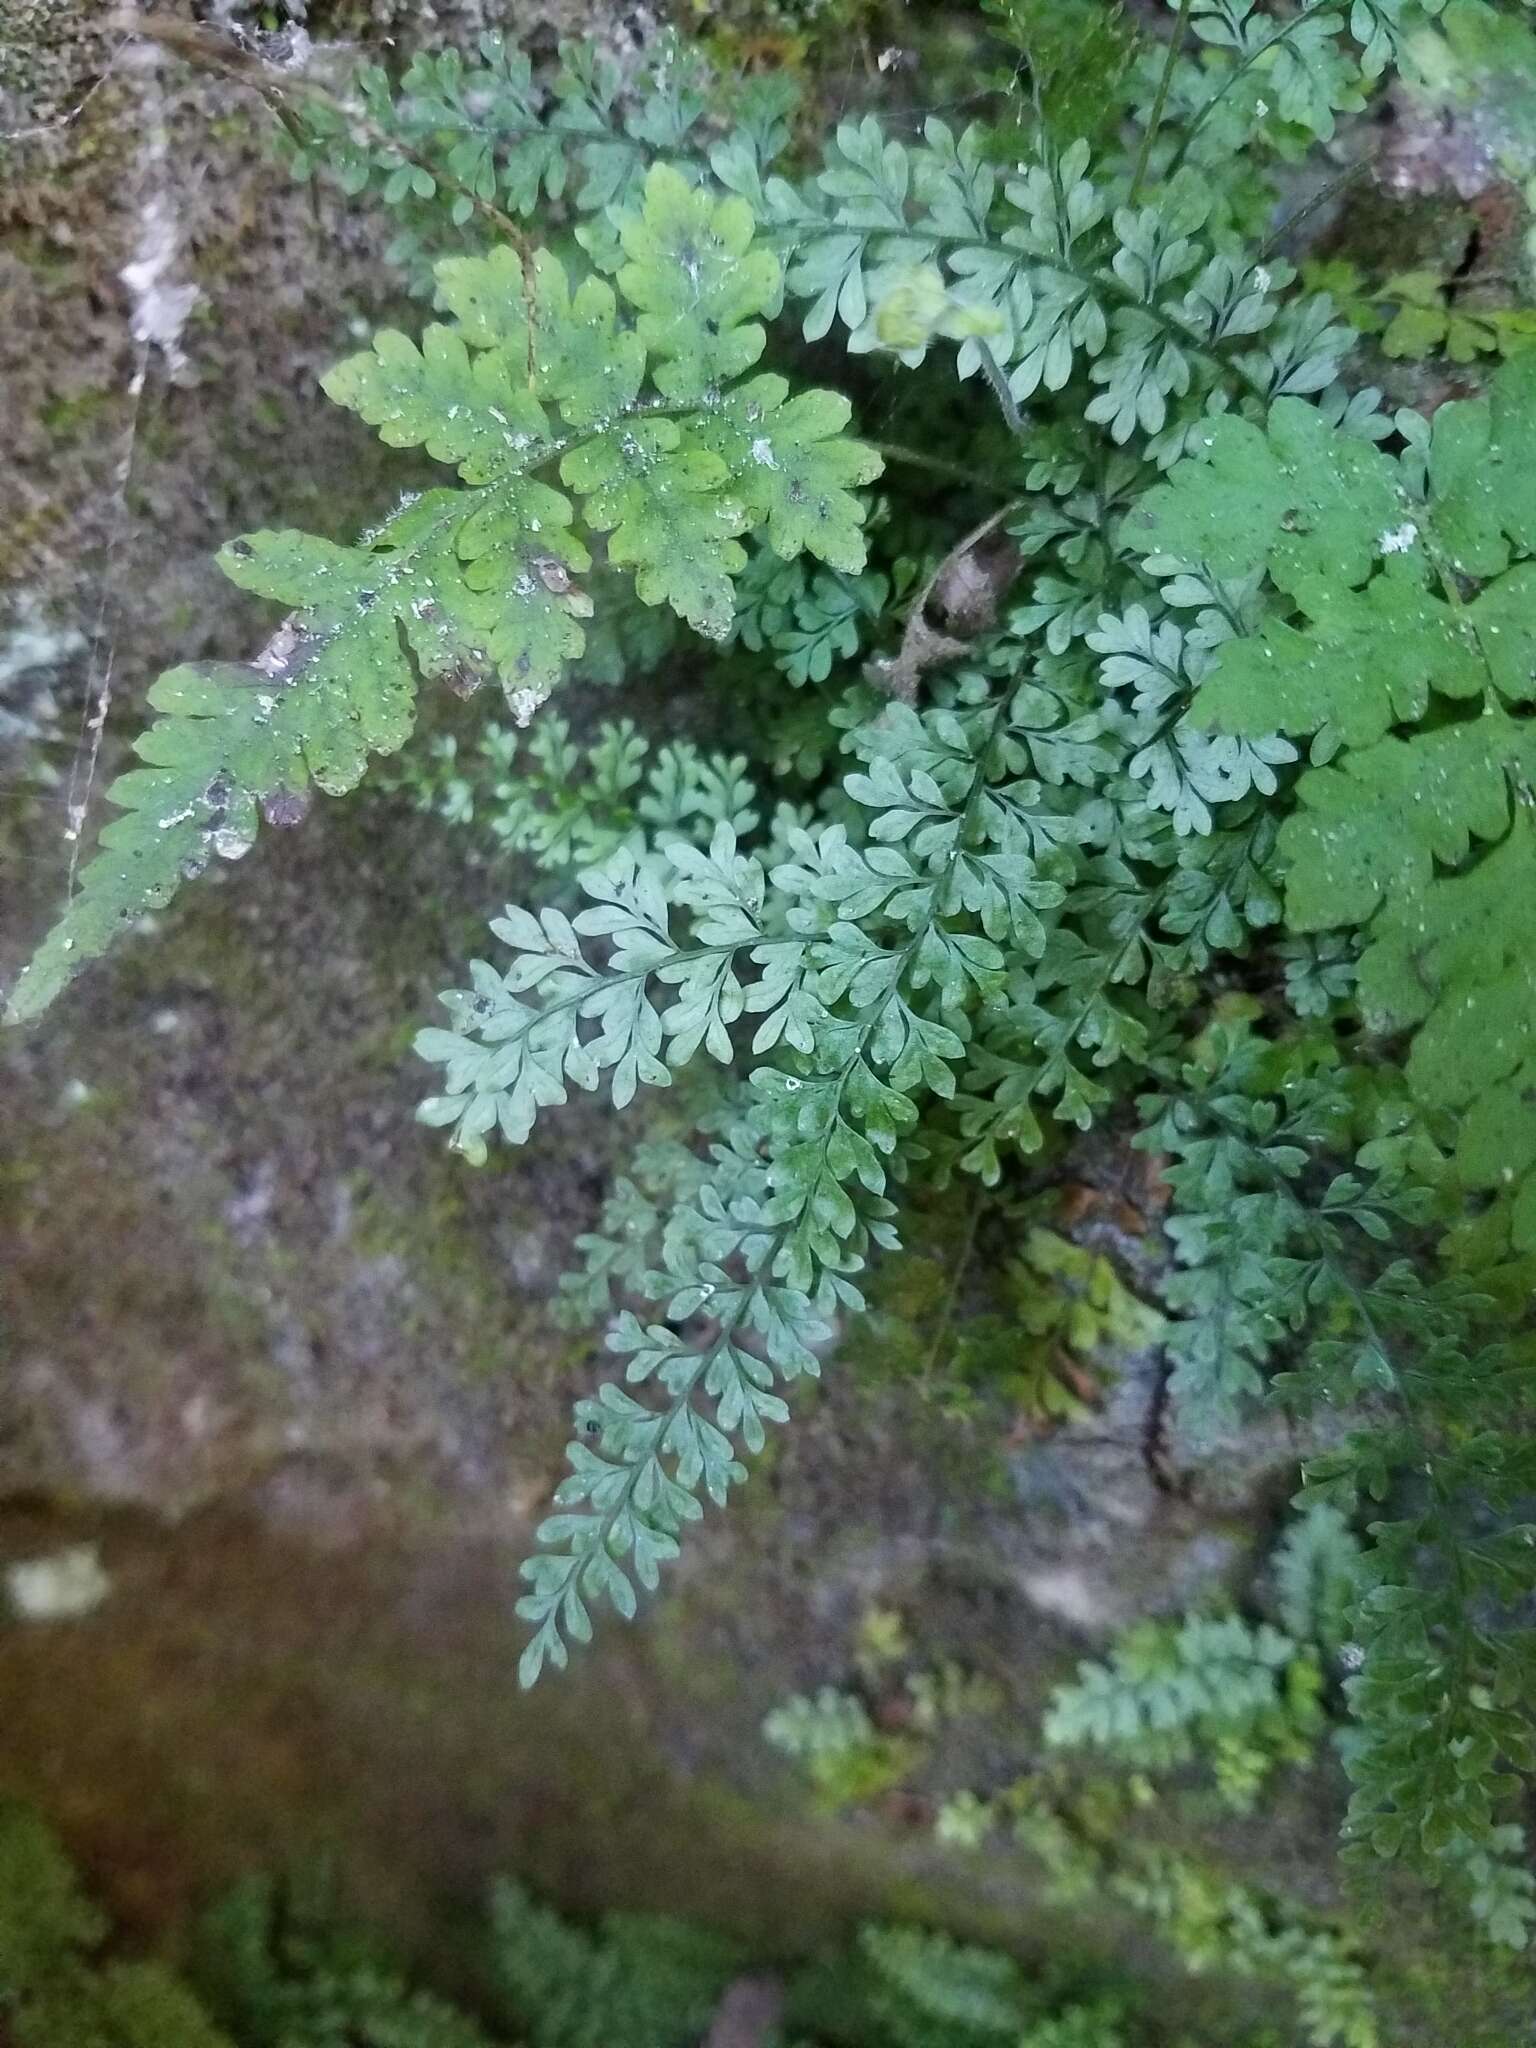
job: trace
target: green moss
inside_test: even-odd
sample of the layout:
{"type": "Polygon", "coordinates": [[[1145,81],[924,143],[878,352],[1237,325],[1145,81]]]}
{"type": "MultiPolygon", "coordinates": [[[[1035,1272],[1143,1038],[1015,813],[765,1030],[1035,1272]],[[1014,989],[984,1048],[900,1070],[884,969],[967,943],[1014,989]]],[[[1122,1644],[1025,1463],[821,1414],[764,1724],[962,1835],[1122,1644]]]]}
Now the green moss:
{"type": "Polygon", "coordinates": [[[46,404],[39,415],[42,425],[52,438],[67,443],[98,427],[104,413],[109,412],[118,402],[118,394],[106,387],[92,387],[70,397],[59,397],[46,404]]]}
{"type": "MultiPolygon", "coordinates": [[[[542,1296],[529,1296],[499,1262],[484,1235],[475,1229],[464,1183],[467,1176],[460,1162],[440,1154],[425,1170],[417,1199],[403,1200],[396,1189],[354,1180],[353,1245],[361,1256],[401,1261],[413,1285],[398,1330],[403,1344],[414,1349],[433,1338],[446,1314],[462,1339],[458,1370],[466,1380],[484,1382],[516,1370],[523,1381],[532,1375],[561,1384],[590,1348],[590,1340],[550,1330],[542,1296]]],[[[528,1220],[533,1225],[538,1211],[530,1202],[528,1220]]]]}

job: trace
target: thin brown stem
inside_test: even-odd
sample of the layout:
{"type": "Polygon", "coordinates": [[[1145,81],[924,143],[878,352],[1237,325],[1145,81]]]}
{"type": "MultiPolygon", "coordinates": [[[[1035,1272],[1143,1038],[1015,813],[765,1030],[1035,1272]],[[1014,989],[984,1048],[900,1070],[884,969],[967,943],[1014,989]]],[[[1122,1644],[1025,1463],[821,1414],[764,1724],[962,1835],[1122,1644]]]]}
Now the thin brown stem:
{"type": "Polygon", "coordinates": [[[942,577],[1013,514],[1023,509],[1027,501],[1022,498],[1014,498],[971,529],[957,541],[940,561],[921,588],[911,607],[912,615],[922,617],[928,602],[942,577]]]}
{"type": "Polygon", "coordinates": [[[866,666],[866,678],[889,694],[908,702],[915,699],[919,680],[928,667],[960,658],[969,643],[930,626],[925,616],[926,607],[941,579],[997,528],[1028,501],[1015,497],[964,535],[938,563],[917,594],[907,612],[900,648],[894,657],[877,659],[866,666]]]}
{"type": "Polygon", "coordinates": [[[954,1262],[951,1280],[947,1289],[943,1307],[920,1376],[926,1381],[932,1378],[940,1362],[940,1355],[953,1325],[962,1286],[974,1253],[983,1202],[979,1184],[970,1204],[963,1238],[954,1262]]]}
{"type": "Polygon", "coordinates": [[[886,461],[921,469],[971,488],[981,489],[998,496],[1011,496],[1010,487],[990,477],[979,474],[963,465],[894,443],[878,441],[871,444],[886,461]]]}
{"type": "Polygon", "coordinates": [[[1258,259],[1262,264],[1276,254],[1281,243],[1306,221],[1362,174],[1374,167],[1375,157],[1364,155],[1356,159],[1337,176],[1327,181],[1297,210],[1278,225],[1261,247],[1258,259]]]}
{"type": "Polygon", "coordinates": [[[1155,97],[1137,155],[1128,194],[1127,205],[1136,205],[1149,164],[1152,149],[1162,122],[1175,66],[1182,49],[1192,8],[1192,0],[1181,0],[1180,11],[1171,34],[1155,97]]]}

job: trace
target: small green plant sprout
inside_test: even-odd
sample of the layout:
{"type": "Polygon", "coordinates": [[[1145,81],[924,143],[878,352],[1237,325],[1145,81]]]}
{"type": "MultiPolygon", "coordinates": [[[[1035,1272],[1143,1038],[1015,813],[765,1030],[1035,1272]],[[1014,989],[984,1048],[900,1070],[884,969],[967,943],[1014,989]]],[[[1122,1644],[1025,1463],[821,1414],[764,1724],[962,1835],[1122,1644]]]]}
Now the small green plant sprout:
{"type": "Polygon", "coordinates": [[[763,1736],[770,1746],[801,1765],[816,1792],[818,1804],[830,1812],[874,1798],[896,1786],[906,1775],[916,1757],[913,1745],[902,1737],[879,1733],[859,1697],[824,1686],[813,1696],[795,1696],[771,1710],[763,1722],[763,1736]]]}
{"type": "Polygon", "coordinates": [[[910,1657],[912,1648],[904,1617],[897,1608],[873,1604],[861,1615],[854,1647],[855,1663],[866,1682],[876,1682],[889,1667],[902,1664],[910,1657]]]}

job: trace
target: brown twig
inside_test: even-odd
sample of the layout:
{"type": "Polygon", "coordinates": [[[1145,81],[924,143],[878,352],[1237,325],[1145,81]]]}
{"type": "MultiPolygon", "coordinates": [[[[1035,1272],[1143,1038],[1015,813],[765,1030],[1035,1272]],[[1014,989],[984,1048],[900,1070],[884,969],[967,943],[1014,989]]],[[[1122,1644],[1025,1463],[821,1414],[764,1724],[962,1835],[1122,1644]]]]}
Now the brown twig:
{"type": "Polygon", "coordinates": [[[1023,499],[1011,500],[964,535],[939,562],[916,595],[909,609],[901,643],[896,656],[872,661],[865,670],[869,680],[889,694],[909,702],[915,699],[918,682],[927,669],[963,656],[970,641],[936,630],[927,620],[926,609],[936,590],[973,554],[978,545],[1021,508],[1023,499]]]}

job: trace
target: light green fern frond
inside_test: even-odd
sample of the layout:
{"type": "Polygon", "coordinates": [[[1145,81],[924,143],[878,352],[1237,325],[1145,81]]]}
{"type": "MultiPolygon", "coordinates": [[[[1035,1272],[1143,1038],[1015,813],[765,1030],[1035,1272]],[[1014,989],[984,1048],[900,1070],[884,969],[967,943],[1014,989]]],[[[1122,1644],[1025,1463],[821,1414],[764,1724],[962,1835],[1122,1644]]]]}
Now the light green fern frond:
{"type": "Polygon", "coordinates": [[[597,276],[575,286],[549,252],[446,259],[437,272],[439,302],[450,317],[415,341],[388,330],[324,379],[327,393],[374,425],[392,447],[416,446],[458,469],[465,488],[432,490],[408,504],[368,541],[350,549],[300,534],[258,534],[229,544],[220,562],[236,583],[289,606],[293,616],[254,665],[172,670],[149,695],[161,718],[136,744],[144,763],[108,792],[126,815],[108,825],[75,897],[11,993],[11,1020],[32,1018],[141,911],[162,906],[214,857],[236,858],[253,843],[259,816],[292,823],[311,784],[338,794],[359,782],[370,754],[395,751],[411,730],[417,677],[494,669],[524,724],[582,648],[591,602],[577,580],[592,564],[591,535],[606,535],[607,560],[629,570],[645,603],[668,606],[703,633],[724,639],[736,614],[731,580],[747,563],[738,536],[758,530],[782,559],[806,551],[843,571],[863,568],[859,487],[880,470],[877,454],[843,435],[849,405],[832,392],[795,392],[774,374],[731,385],[760,355],[765,331],[751,315],[774,308],[781,286],[777,258],[753,244],[752,212],[740,199],[714,200],[664,164],[647,173],[641,211],[624,221],[619,293],[597,276]]]}
{"type": "Polygon", "coordinates": [[[1443,406],[1431,427],[1400,415],[1409,446],[1401,459],[1335,432],[1313,409],[1281,400],[1264,429],[1234,418],[1211,424],[1202,460],[1188,459],[1129,521],[1159,570],[1243,577],[1262,570],[1279,595],[1261,628],[1220,645],[1194,700],[1194,722],[1240,738],[1277,730],[1311,740],[1314,765],[1299,779],[1297,809],[1280,830],[1288,920],[1299,933],[1365,927],[1359,997],[1375,1027],[1416,1033],[1405,1071],[1424,1109],[1458,1119],[1457,1162],[1469,1187],[1494,1190],[1507,1206],[1516,1248],[1536,1247],[1536,1120],[1527,1104],[1536,1075],[1536,924],[1536,830],[1522,792],[1536,785],[1536,636],[1536,366],[1521,360],[1499,370],[1487,398],[1443,406]]]}

